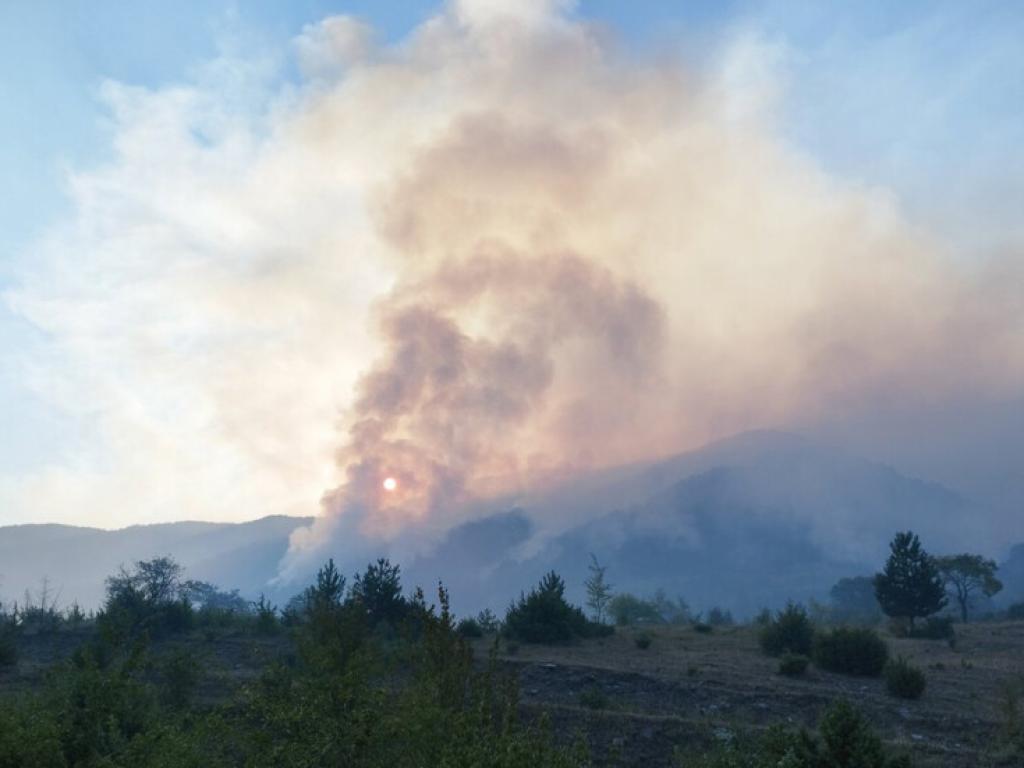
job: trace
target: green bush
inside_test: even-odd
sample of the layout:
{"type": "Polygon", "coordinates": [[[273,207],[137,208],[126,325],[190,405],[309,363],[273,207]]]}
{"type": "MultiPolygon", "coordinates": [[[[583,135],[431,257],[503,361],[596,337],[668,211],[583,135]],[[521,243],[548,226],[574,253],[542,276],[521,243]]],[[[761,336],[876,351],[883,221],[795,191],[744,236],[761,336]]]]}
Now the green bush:
{"type": "Polygon", "coordinates": [[[762,626],[759,632],[759,642],[764,652],[771,656],[779,656],[786,653],[810,655],[814,637],[814,627],[805,610],[802,606],[790,602],[767,623],[762,626]]]}
{"type": "Polygon", "coordinates": [[[1024,621],[1024,602],[1019,602],[1010,606],[1007,611],[1007,618],[1012,621],[1024,621]]]}
{"type": "Polygon", "coordinates": [[[467,638],[478,638],[483,636],[483,630],[478,621],[472,618],[464,618],[457,624],[457,631],[460,636],[467,638]]]}
{"type": "Polygon", "coordinates": [[[714,632],[714,626],[708,622],[696,621],[691,624],[693,630],[698,633],[705,634],[710,634],[714,632]]]}
{"type": "Polygon", "coordinates": [[[774,725],[758,736],[746,737],[742,736],[725,744],[721,744],[709,752],[693,753],[677,753],[677,764],[683,768],[911,768],[908,756],[888,754],[881,740],[861,713],[844,700],[838,700],[825,711],[816,734],[801,730],[796,732],[774,725]]]}
{"type": "Polygon", "coordinates": [[[912,665],[904,657],[898,657],[885,664],[884,675],[887,691],[894,696],[906,699],[919,699],[926,688],[926,679],[924,673],[918,668],[912,665]]]}
{"type": "Polygon", "coordinates": [[[792,677],[797,677],[804,674],[810,661],[806,655],[786,653],[780,659],[778,669],[779,674],[792,677]]]}
{"type": "Polygon", "coordinates": [[[509,607],[504,624],[504,630],[507,636],[529,643],[545,643],[550,644],[565,643],[577,638],[607,635],[613,633],[613,628],[587,619],[580,608],[569,604],[564,597],[565,582],[553,571],[545,576],[537,586],[509,607]]]}
{"type": "Polygon", "coordinates": [[[952,617],[933,617],[926,618],[925,624],[915,626],[909,633],[910,637],[922,639],[949,640],[955,637],[955,632],[954,621],[952,617]]]}
{"type": "Polygon", "coordinates": [[[644,650],[648,649],[652,643],[652,636],[647,633],[640,633],[634,637],[635,646],[639,649],[644,650]]]}
{"type": "Polygon", "coordinates": [[[823,669],[844,674],[873,677],[881,675],[888,658],[888,645],[873,629],[841,627],[818,635],[814,640],[813,657],[815,663],[823,669]]]}

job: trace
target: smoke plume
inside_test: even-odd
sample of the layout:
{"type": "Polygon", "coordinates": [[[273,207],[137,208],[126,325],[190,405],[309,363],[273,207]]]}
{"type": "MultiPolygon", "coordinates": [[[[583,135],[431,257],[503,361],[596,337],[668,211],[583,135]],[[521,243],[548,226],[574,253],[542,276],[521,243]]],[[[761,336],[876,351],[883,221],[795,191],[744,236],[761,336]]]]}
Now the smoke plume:
{"type": "MultiPolygon", "coordinates": [[[[918,446],[920,430],[887,431],[931,412],[1013,403],[1024,385],[1024,281],[1019,250],[997,258],[963,258],[906,219],[892,193],[831,177],[779,137],[772,118],[783,89],[748,65],[759,53],[740,37],[699,69],[673,57],[639,58],[575,17],[566,2],[450,2],[399,44],[381,46],[359,21],[334,17],[306,30],[295,45],[304,81],[268,95],[261,68],[220,61],[195,87],[146,92],[110,85],[119,155],[112,165],[74,179],[78,217],[46,243],[11,305],[57,338],[82,379],[71,384],[87,393],[132,481],[61,476],[62,498],[181,505],[198,518],[313,509],[325,488],[317,523],[295,536],[283,572],[296,573],[326,553],[426,546],[455,522],[586,470],[661,456],[746,429],[775,426],[840,433],[851,424],[875,423],[863,444],[918,446]],[[144,481],[170,472],[190,481],[152,501],[144,481]],[[217,96],[228,86],[257,102],[225,105],[217,96]]],[[[44,497],[42,477],[7,498],[44,497]]]]}

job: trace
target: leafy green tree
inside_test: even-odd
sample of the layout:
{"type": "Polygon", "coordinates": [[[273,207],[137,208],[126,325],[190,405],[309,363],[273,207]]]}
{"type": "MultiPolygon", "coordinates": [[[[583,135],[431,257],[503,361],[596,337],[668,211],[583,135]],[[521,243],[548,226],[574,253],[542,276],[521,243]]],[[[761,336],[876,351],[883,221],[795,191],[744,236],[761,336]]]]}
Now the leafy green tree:
{"type": "Polygon", "coordinates": [[[891,553],[882,572],[875,575],[874,583],[876,597],[882,609],[888,616],[908,619],[912,630],[916,618],[929,616],[941,610],[947,603],[944,583],[934,560],[923,548],[918,537],[911,531],[896,533],[890,545],[891,553]]]}
{"type": "Polygon", "coordinates": [[[612,597],[612,585],[607,582],[606,576],[607,566],[601,565],[595,555],[591,553],[591,564],[589,565],[590,577],[586,579],[585,584],[587,595],[587,605],[593,612],[594,620],[600,623],[604,623],[608,604],[612,597]]]}
{"type": "Polygon", "coordinates": [[[969,606],[973,597],[979,593],[989,598],[1002,590],[1003,585],[996,577],[995,573],[998,567],[995,561],[978,555],[965,553],[937,558],[936,564],[947,589],[951,592],[960,609],[962,621],[967,624],[969,606]]]}

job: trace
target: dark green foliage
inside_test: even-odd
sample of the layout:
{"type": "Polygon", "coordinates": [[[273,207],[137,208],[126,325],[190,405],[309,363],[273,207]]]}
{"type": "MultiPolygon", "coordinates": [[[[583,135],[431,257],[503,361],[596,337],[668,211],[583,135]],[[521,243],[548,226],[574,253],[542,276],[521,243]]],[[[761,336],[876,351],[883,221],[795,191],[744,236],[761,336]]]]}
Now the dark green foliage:
{"type": "Polygon", "coordinates": [[[255,628],[258,633],[264,635],[271,635],[276,633],[279,628],[279,623],[277,615],[277,607],[273,604],[261,593],[260,598],[251,605],[255,614],[255,628]]]}
{"type": "Polygon", "coordinates": [[[393,565],[386,559],[381,558],[374,564],[368,565],[364,574],[355,576],[352,588],[352,599],[365,611],[368,622],[372,626],[385,622],[394,623],[403,618],[406,608],[406,602],[401,594],[400,569],[398,565],[393,565]]]}
{"type": "Polygon", "coordinates": [[[634,637],[634,643],[638,649],[645,650],[651,646],[653,638],[649,633],[640,633],[634,637]]]}
{"type": "Polygon", "coordinates": [[[526,595],[521,595],[518,601],[509,606],[504,623],[504,631],[508,636],[525,642],[554,644],[570,642],[574,639],[609,634],[613,629],[604,625],[589,621],[580,608],[570,605],[564,598],[565,583],[553,570],[542,578],[540,583],[526,595]]]}
{"type": "Polygon", "coordinates": [[[111,637],[131,638],[146,634],[152,637],[179,632],[192,628],[195,618],[192,604],[183,590],[181,580],[182,568],[168,556],[148,561],[139,561],[131,571],[122,567],[118,573],[106,580],[107,597],[103,609],[97,617],[102,632],[111,637]]]}
{"type": "Polygon", "coordinates": [[[884,675],[887,691],[894,696],[906,699],[919,699],[926,688],[926,679],[924,673],[918,668],[912,665],[904,657],[899,657],[887,663],[884,669],[884,675]]]}
{"type": "Polygon", "coordinates": [[[500,622],[490,609],[484,609],[477,615],[476,620],[484,633],[491,634],[498,632],[500,629],[500,622]]]}
{"type": "Polygon", "coordinates": [[[810,660],[807,656],[800,654],[785,653],[780,659],[778,669],[779,674],[792,677],[797,677],[804,674],[808,666],[810,660]]]}
{"type": "Polygon", "coordinates": [[[342,585],[328,567],[305,603],[317,607],[295,627],[301,654],[290,665],[275,665],[222,706],[195,706],[198,664],[182,649],[151,659],[141,638],[106,632],[51,671],[44,692],[18,698],[0,697],[0,768],[228,768],[291,768],[342,765],[354,768],[412,768],[416,766],[493,766],[497,768],[567,768],[590,764],[584,751],[555,746],[544,720],[530,728],[517,723],[518,702],[515,681],[501,673],[494,658],[487,666],[473,665],[469,648],[456,631],[444,589],[438,591],[438,608],[427,606],[421,592],[407,602],[393,640],[383,643],[368,628],[366,604],[361,601],[336,599],[342,585]]]}
{"type": "Polygon", "coordinates": [[[759,737],[751,739],[740,739],[700,755],[678,755],[678,764],[683,768],[908,768],[910,764],[906,757],[888,755],[880,739],[860,713],[845,700],[839,700],[828,708],[821,719],[817,734],[789,731],[777,726],[771,727],[759,737]]]}
{"type": "Polygon", "coordinates": [[[1007,618],[1012,621],[1020,621],[1024,620],[1024,602],[1019,602],[1010,606],[1007,611],[1007,618]]]}
{"type": "Polygon", "coordinates": [[[159,667],[163,680],[161,691],[169,707],[176,709],[185,708],[190,702],[200,679],[200,666],[189,652],[179,648],[160,661],[159,667]]]}
{"type": "Polygon", "coordinates": [[[759,641],[764,653],[773,656],[779,656],[785,653],[811,655],[814,633],[814,627],[804,608],[797,604],[790,602],[783,610],[778,612],[775,617],[761,627],[759,634],[759,641]]]}
{"type": "Polygon", "coordinates": [[[17,644],[14,640],[14,632],[0,627],[0,670],[14,666],[17,662],[17,644]]]}
{"type": "Polygon", "coordinates": [[[692,628],[695,632],[703,634],[713,634],[714,628],[712,624],[698,620],[692,623],[692,628]]]}
{"type": "Polygon", "coordinates": [[[890,545],[891,552],[883,572],[876,574],[874,581],[876,597],[882,609],[888,616],[906,618],[913,629],[915,619],[929,616],[941,610],[947,603],[945,586],[934,559],[923,549],[917,536],[908,531],[896,534],[890,545]]]}
{"type": "Polygon", "coordinates": [[[841,578],[831,589],[829,595],[829,611],[832,620],[838,623],[855,623],[868,624],[877,622],[882,617],[882,611],[876,596],[874,579],[869,576],[841,578]]]}
{"type": "Polygon", "coordinates": [[[909,636],[920,639],[951,640],[955,637],[955,629],[953,619],[946,616],[934,617],[928,617],[923,626],[913,627],[909,632],[909,636]]]}
{"type": "Polygon", "coordinates": [[[873,630],[864,628],[853,628],[841,627],[817,635],[814,640],[813,657],[816,664],[823,669],[844,674],[873,677],[881,674],[888,659],[888,647],[884,640],[873,630]]]}
{"type": "Polygon", "coordinates": [[[662,624],[664,620],[656,605],[651,601],[644,600],[628,593],[620,593],[612,598],[608,607],[608,614],[617,626],[630,626],[640,624],[662,624]]]}
{"type": "Polygon", "coordinates": [[[466,638],[478,638],[483,636],[483,630],[478,621],[472,618],[465,618],[460,620],[456,628],[459,635],[466,638]]]}

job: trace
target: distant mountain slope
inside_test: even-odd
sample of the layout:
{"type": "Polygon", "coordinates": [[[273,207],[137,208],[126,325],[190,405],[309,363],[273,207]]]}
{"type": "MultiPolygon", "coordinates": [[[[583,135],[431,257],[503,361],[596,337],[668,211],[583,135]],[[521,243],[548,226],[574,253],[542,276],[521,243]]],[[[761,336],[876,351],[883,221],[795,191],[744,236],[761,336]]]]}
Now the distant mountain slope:
{"type": "MultiPolygon", "coordinates": [[[[440,578],[450,587],[456,610],[500,609],[552,567],[566,577],[571,598],[581,601],[591,551],[609,566],[609,577],[618,589],[648,594],[661,587],[671,596],[682,595],[697,609],[718,605],[743,614],[793,599],[823,598],[837,578],[877,571],[894,531],[913,528],[932,552],[976,551],[997,557],[1006,543],[978,522],[986,518],[968,499],[946,488],[901,474],[894,469],[796,435],[768,431],[743,434],[696,451],[658,461],[595,471],[490,508],[494,512],[452,529],[431,553],[401,563],[407,586],[433,587],[440,578]]],[[[170,553],[186,567],[190,576],[255,595],[265,590],[281,603],[302,584],[269,586],[294,528],[310,523],[308,518],[270,517],[244,524],[181,523],[135,527],[114,531],[47,525],[0,528],[0,596],[14,600],[46,574],[66,605],[75,598],[88,607],[100,603],[104,579],[122,563],[170,553]]],[[[364,560],[337,564],[348,575],[366,565],[364,560]]]]}
{"type": "Polygon", "coordinates": [[[248,593],[257,592],[276,572],[276,565],[287,546],[291,531],[310,522],[310,518],[273,516],[242,524],[187,522],[131,527],[115,531],[59,525],[20,525],[0,528],[0,594],[4,601],[21,600],[25,589],[36,591],[42,578],[47,576],[52,590],[59,592],[61,604],[67,605],[76,600],[85,607],[96,607],[102,599],[104,579],[120,566],[137,560],[170,554],[186,567],[190,577],[208,580],[226,586],[237,587],[248,593]]]}
{"type": "Polygon", "coordinates": [[[658,462],[597,473],[524,503],[522,509],[456,529],[434,554],[411,565],[410,572],[421,581],[471,582],[471,587],[454,597],[463,609],[487,603],[487,595],[513,595],[553,567],[565,576],[574,599],[582,600],[590,552],[609,566],[609,576],[619,589],[648,594],[661,587],[671,596],[682,595],[696,608],[717,605],[745,614],[792,599],[823,598],[837,578],[877,571],[894,531],[910,528],[920,533],[927,547],[935,552],[991,550],[992,533],[979,528],[973,505],[957,493],[794,435],[760,431],[717,443],[703,450],[658,462]],[[473,573],[464,573],[457,553],[470,528],[473,542],[489,542],[477,547],[473,573]],[[563,508],[580,522],[554,533],[539,547],[536,537],[553,528],[549,520],[563,508]],[[486,530],[491,523],[496,529],[516,531],[503,550],[493,542],[501,538],[486,530]]]}

